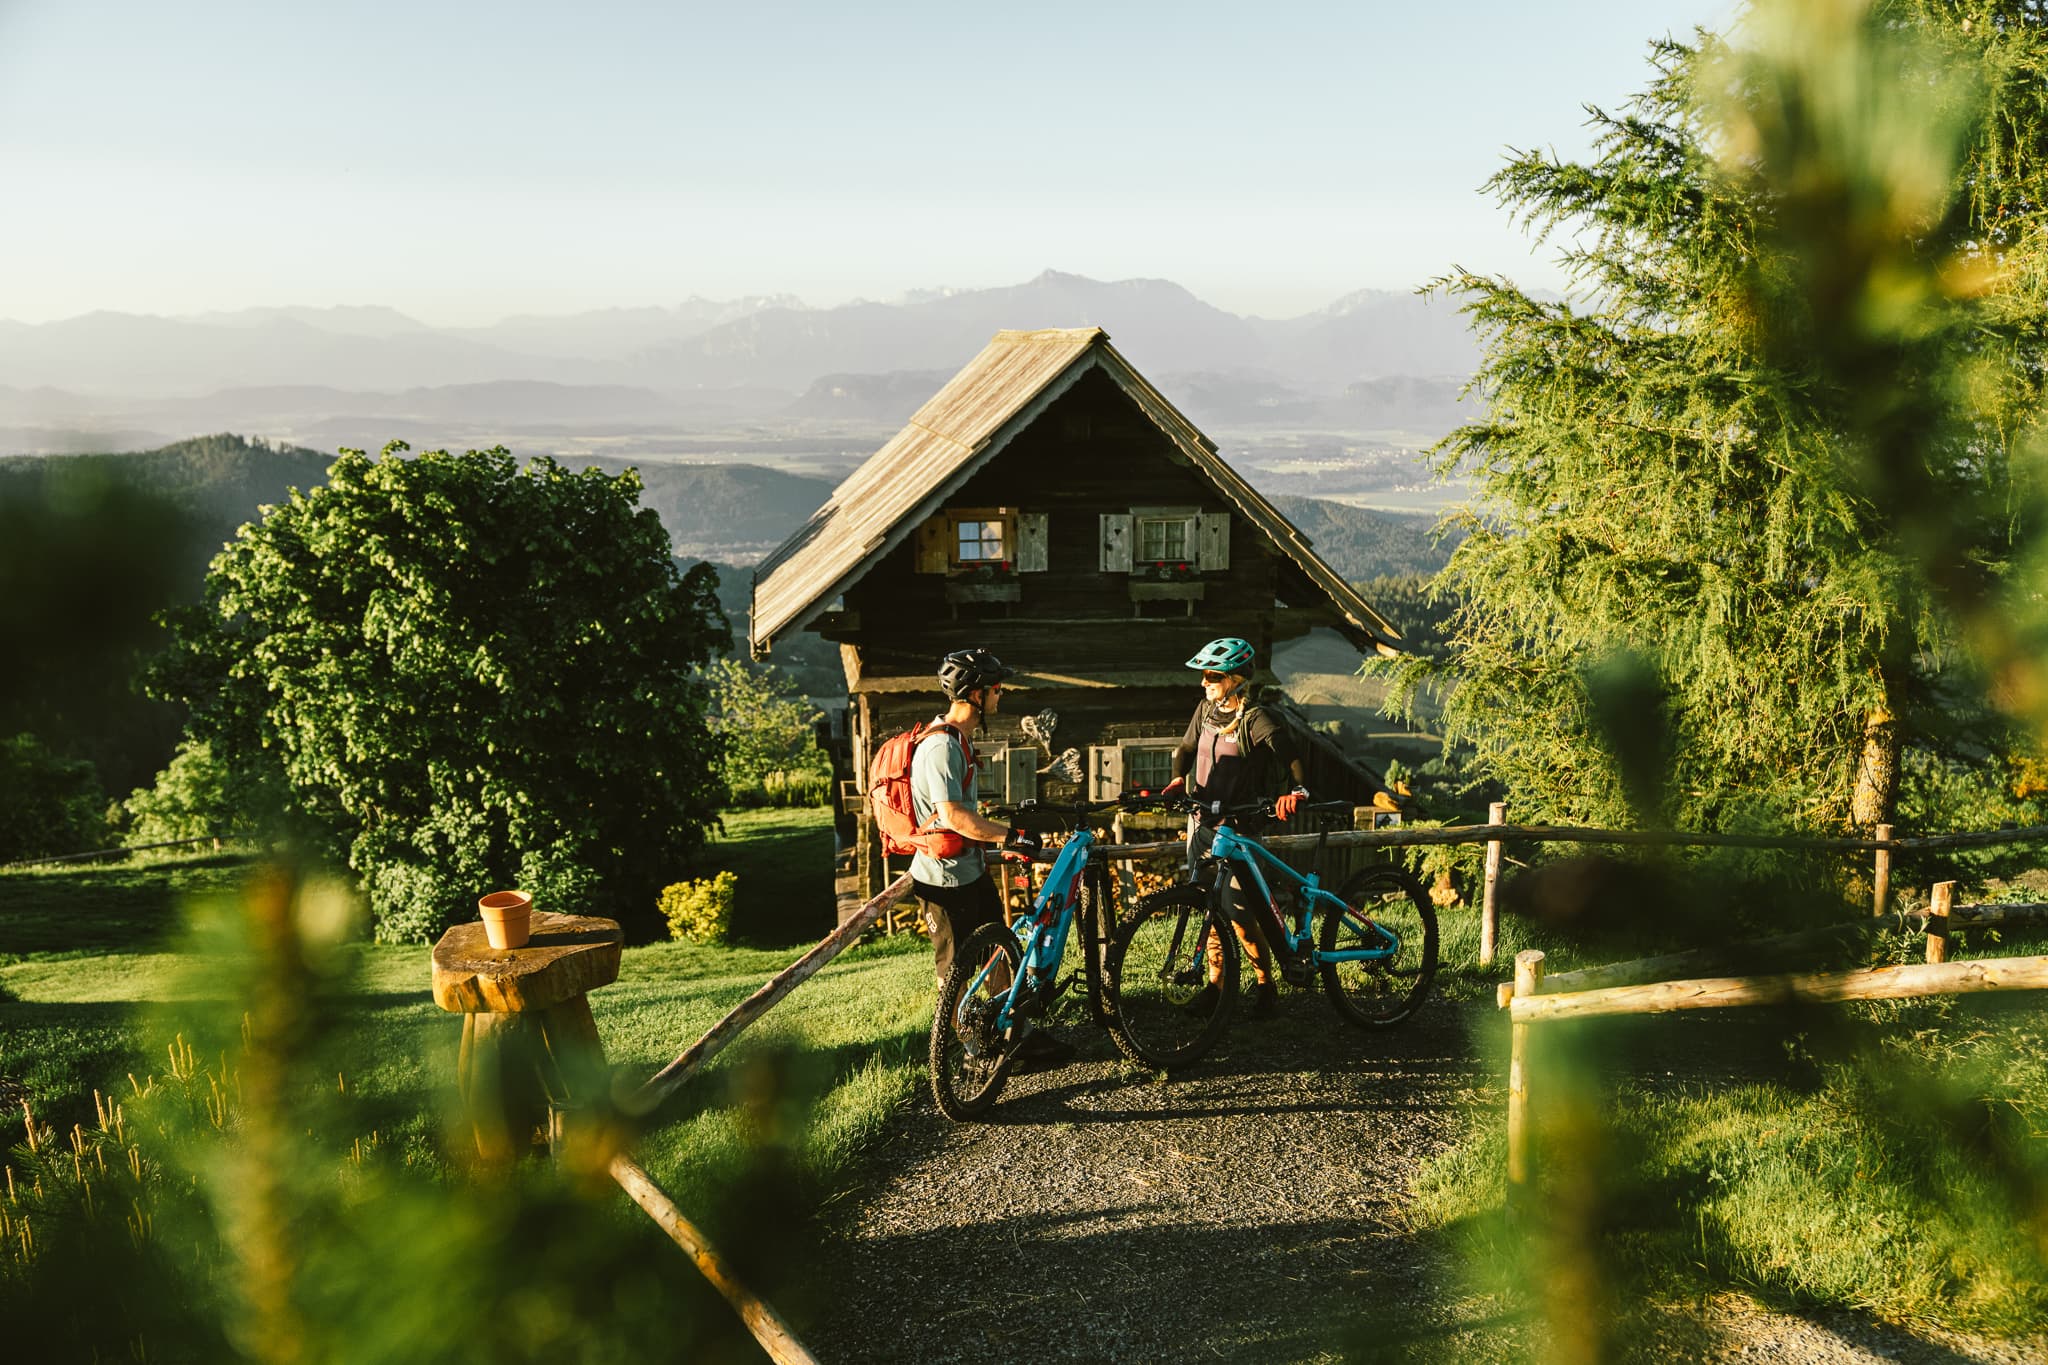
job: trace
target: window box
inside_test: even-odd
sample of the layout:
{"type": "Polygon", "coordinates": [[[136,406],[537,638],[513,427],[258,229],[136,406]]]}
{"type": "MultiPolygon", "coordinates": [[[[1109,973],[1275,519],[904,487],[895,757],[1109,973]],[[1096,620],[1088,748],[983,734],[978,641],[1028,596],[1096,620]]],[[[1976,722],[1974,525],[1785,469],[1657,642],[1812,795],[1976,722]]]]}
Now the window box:
{"type": "Polygon", "coordinates": [[[1128,584],[1130,600],[1135,603],[1165,601],[1195,602],[1204,599],[1206,585],[1198,580],[1169,581],[1149,580],[1133,577],[1128,584]]]}
{"type": "Polygon", "coordinates": [[[945,600],[952,604],[975,603],[1014,603],[1021,600],[1020,584],[1013,578],[963,576],[949,579],[944,583],[945,600]]]}

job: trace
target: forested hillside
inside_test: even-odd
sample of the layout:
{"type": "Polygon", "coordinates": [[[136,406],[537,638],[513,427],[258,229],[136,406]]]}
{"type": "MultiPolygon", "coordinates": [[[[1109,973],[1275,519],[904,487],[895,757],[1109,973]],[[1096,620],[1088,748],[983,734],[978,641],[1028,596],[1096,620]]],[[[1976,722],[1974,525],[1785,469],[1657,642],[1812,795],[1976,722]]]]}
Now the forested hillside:
{"type": "MultiPolygon", "coordinates": [[[[641,463],[642,504],[659,512],[677,554],[700,558],[749,562],[771,550],[822,505],[834,489],[831,482],[747,464],[701,464],[641,463]]],[[[631,461],[597,461],[607,472],[617,472],[631,461]]]]}
{"type": "Polygon", "coordinates": [[[1392,576],[1433,574],[1446,562],[1455,542],[1454,538],[1432,545],[1431,528],[1435,518],[1425,514],[1399,514],[1367,510],[1312,497],[1279,495],[1270,500],[1311,542],[1315,553],[1347,580],[1356,581],[1392,576]]]}

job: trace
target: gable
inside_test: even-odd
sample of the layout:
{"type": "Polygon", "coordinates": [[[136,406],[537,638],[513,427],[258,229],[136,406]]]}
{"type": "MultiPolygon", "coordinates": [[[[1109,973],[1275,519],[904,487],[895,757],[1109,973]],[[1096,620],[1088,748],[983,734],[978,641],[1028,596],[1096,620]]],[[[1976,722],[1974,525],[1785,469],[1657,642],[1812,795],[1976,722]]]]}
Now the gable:
{"type": "Polygon", "coordinates": [[[1314,554],[1306,538],[1216,454],[1216,447],[1125,361],[1099,328],[1001,333],[886,444],[842,483],[823,507],[756,569],[750,636],[757,657],[782,633],[801,628],[934,515],[975,475],[1087,375],[1112,384],[1162,442],[1161,449],[1181,460],[1266,540],[1285,566],[1290,601],[1304,592],[1331,602],[1355,643],[1390,653],[1397,632],[1314,554]]]}

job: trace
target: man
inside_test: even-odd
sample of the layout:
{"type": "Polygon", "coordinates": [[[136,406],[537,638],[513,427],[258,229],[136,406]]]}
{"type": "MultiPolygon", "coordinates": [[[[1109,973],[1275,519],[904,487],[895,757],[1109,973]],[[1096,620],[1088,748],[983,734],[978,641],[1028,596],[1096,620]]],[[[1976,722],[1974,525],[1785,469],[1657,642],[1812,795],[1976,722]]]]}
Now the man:
{"type": "MultiPolygon", "coordinates": [[[[1208,642],[1185,666],[1200,671],[1203,696],[1174,755],[1175,777],[1166,789],[1227,806],[1270,799],[1290,781],[1293,788],[1274,800],[1273,816],[1285,821],[1308,799],[1302,760],[1294,753],[1285,727],[1273,714],[1250,703],[1247,694],[1256,665],[1254,648],[1242,638],[1226,637],[1208,642]]],[[[1234,878],[1233,913],[1257,982],[1253,1016],[1266,1017],[1277,1008],[1277,986],[1272,976],[1275,951],[1261,928],[1264,917],[1251,903],[1250,889],[1234,878]]],[[[1206,809],[1191,818],[1187,854],[1191,873],[1212,844],[1218,817],[1206,809]]],[[[1212,943],[1210,953],[1212,982],[1221,969],[1221,947],[1212,943]]]]}
{"type": "MultiPolygon", "coordinates": [[[[957,949],[979,926],[1003,921],[1000,892],[984,866],[988,845],[1028,855],[1038,853],[1042,841],[1030,831],[998,824],[979,813],[978,771],[972,754],[972,737],[999,710],[1003,682],[1015,672],[986,649],[974,648],[950,652],[940,663],[937,676],[948,707],[918,744],[911,763],[911,795],[917,828],[947,830],[958,838],[941,842],[950,852],[914,854],[910,870],[933,940],[937,978],[943,987],[957,949]]],[[[1072,1056],[1073,1046],[1034,1029],[1017,1047],[1016,1061],[1040,1067],[1054,1065],[1072,1056]]]]}

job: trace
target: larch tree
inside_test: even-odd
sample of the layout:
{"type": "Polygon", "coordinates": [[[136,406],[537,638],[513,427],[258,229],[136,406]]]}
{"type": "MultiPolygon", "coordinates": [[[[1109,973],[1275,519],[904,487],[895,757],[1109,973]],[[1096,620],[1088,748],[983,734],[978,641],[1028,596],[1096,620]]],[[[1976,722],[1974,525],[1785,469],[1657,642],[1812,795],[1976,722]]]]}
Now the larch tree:
{"type": "Polygon", "coordinates": [[[1437,447],[1441,472],[1471,476],[1477,496],[1459,519],[1467,533],[1436,585],[1458,601],[1450,658],[1398,666],[1406,697],[1432,678],[1445,686],[1444,732],[1530,816],[1601,824],[1654,818],[1706,829],[1761,821],[1813,828],[1889,820],[1899,795],[1900,749],[1980,751],[2002,738],[1960,639],[1956,579],[2001,575],[2029,530],[2012,463],[2037,426],[2045,347],[2039,299],[2048,36],[2038,3],[1898,3],[1765,6],[1744,16],[1739,47],[1711,38],[1654,44],[1649,87],[1618,116],[1593,109],[1594,155],[1578,162],[1535,151],[1514,155],[1489,188],[1539,236],[1560,241],[1573,288],[1565,300],[1540,299],[1505,279],[1455,272],[1438,284],[1460,300],[1486,345],[1475,384],[1488,410],[1437,447]],[[1871,164],[1836,177],[1831,233],[1802,235],[1817,159],[1785,149],[1832,117],[1818,138],[1864,138],[1871,164]],[[1771,22],[1785,9],[1822,10],[1855,41],[1802,57],[1808,68],[1781,80],[1812,26],[1771,22]],[[1832,296],[1818,241],[1845,255],[1866,238],[1883,247],[1832,296]],[[1841,355],[1843,312],[1884,332],[1872,355],[1841,355]],[[1849,93],[1820,99],[1831,79],[1849,93]]]}

